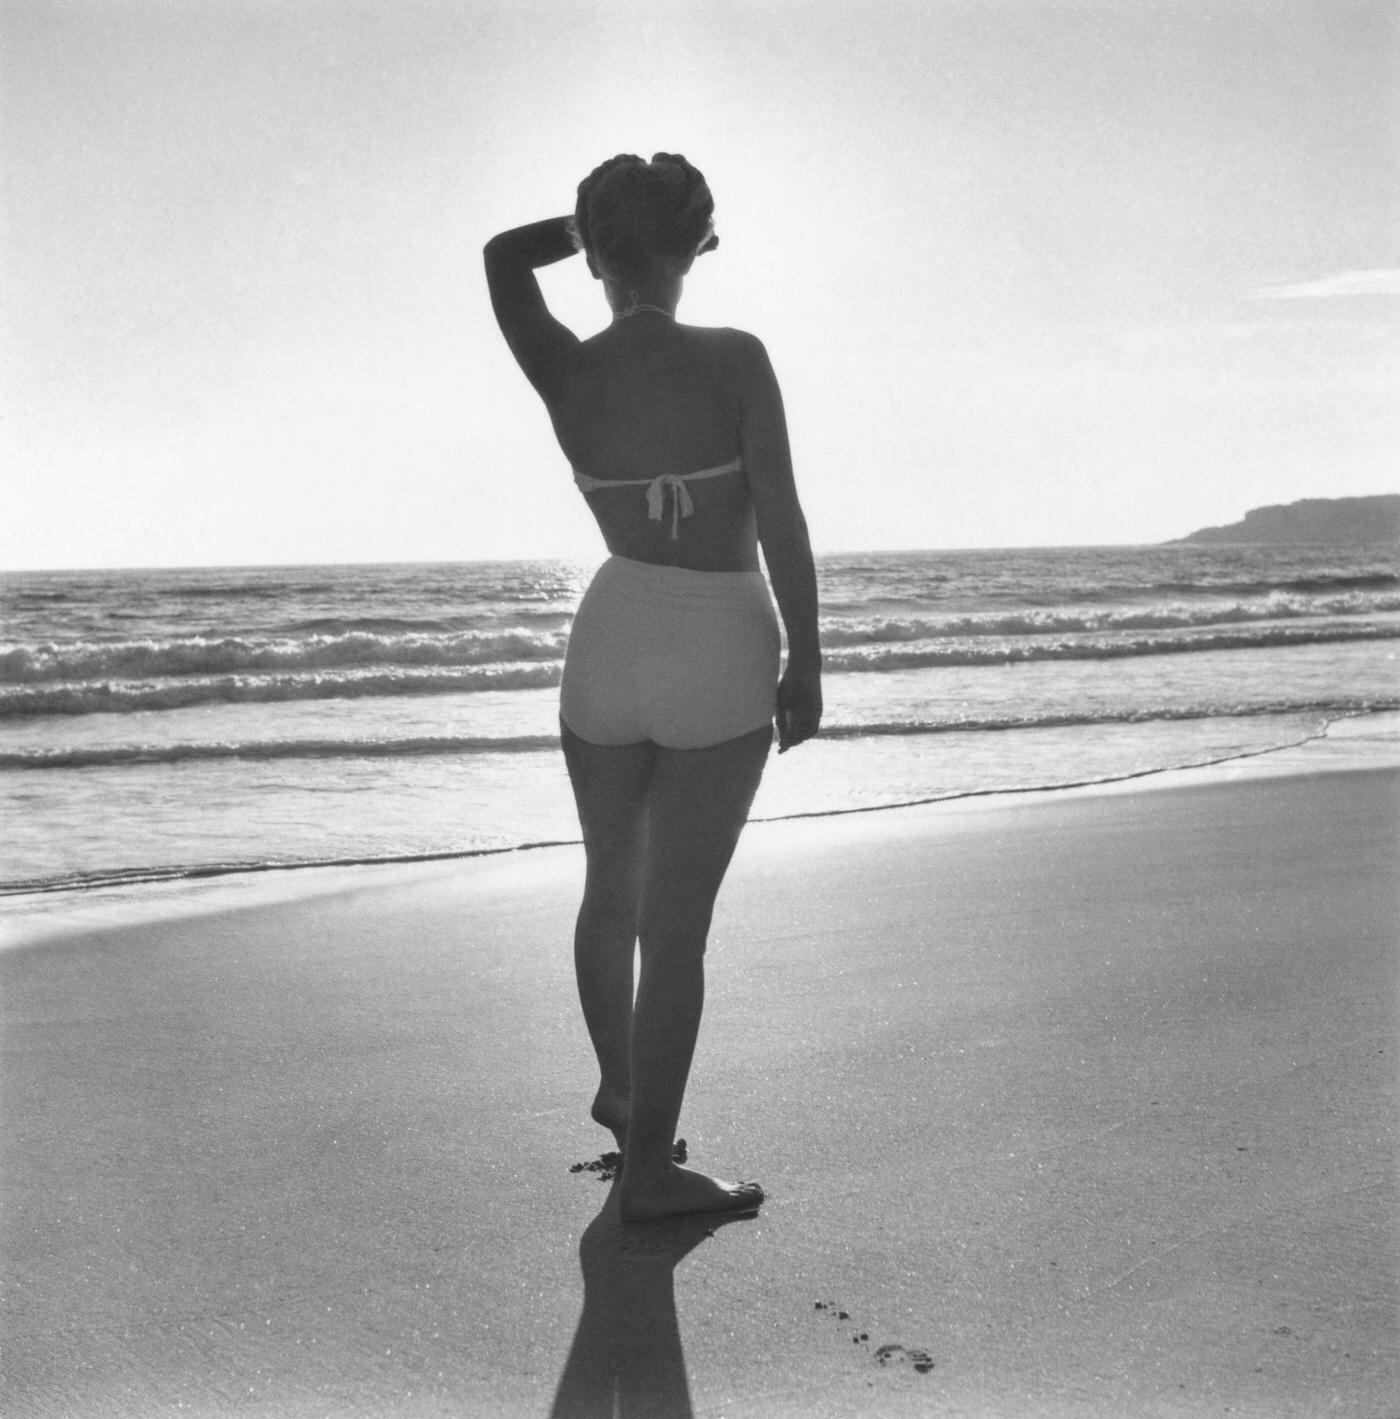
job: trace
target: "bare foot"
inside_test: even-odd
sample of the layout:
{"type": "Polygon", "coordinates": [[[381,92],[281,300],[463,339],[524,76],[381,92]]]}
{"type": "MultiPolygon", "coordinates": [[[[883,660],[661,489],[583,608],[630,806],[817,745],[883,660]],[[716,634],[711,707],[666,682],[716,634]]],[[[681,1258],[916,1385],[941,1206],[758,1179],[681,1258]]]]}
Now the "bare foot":
{"type": "Polygon", "coordinates": [[[640,1179],[622,1178],[619,1185],[619,1206],[622,1220],[629,1222],[646,1221],[688,1213],[745,1211],[757,1208],[764,1201],[764,1192],[759,1184],[751,1182],[729,1182],[672,1164],[663,1172],[640,1179]]]}
{"type": "Polygon", "coordinates": [[[619,1151],[624,1149],[629,1110],[629,1100],[627,1096],[600,1086],[591,1108],[591,1117],[601,1126],[610,1130],[613,1134],[619,1151]]]}

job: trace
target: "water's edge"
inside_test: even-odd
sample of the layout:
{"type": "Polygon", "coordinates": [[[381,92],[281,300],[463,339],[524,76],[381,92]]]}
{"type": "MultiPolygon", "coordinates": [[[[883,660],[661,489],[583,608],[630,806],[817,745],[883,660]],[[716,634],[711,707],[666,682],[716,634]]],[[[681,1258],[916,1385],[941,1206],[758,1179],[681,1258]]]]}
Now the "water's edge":
{"type": "MultiPolygon", "coordinates": [[[[0,883],[0,899],[42,898],[65,893],[80,901],[84,894],[105,889],[185,882],[263,873],[288,873],[316,869],[396,866],[502,856],[553,847],[579,845],[581,838],[564,837],[497,846],[369,856],[168,865],[68,875],[52,878],[0,883]]],[[[1329,717],[1315,730],[1266,747],[1080,779],[959,790],[886,802],[803,811],[751,818],[750,823],[769,823],[870,814],[933,804],[1062,792],[1149,779],[1169,773],[1209,768],[1269,756],[1328,738],[1333,727],[1346,721],[1393,716],[1394,711],[1388,707],[1376,710],[1357,710],[1329,717]]]]}

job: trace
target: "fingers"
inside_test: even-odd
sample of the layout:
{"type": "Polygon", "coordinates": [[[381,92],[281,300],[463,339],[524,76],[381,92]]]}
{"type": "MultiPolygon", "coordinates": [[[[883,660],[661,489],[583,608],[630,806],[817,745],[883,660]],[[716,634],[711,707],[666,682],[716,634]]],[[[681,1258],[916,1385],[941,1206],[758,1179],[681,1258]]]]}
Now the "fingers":
{"type": "Polygon", "coordinates": [[[777,716],[777,723],[780,754],[793,747],[815,736],[820,728],[820,715],[796,709],[780,709],[777,716]]]}
{"type": "Polygon", "coordinates": [[[780,681],[777,690],[776,715],[780,753],[815,736],[819,730],[822,718],[823,707],[819,681],[809,677],[793,674],[790,667],[780,681]]]}

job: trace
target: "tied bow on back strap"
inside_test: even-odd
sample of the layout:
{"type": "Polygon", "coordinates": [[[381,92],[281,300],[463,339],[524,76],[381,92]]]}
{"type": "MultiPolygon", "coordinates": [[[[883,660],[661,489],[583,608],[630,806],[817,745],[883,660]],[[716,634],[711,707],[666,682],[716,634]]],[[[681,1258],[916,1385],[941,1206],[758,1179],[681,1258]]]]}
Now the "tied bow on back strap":
{"type": "Polygon", "coordinates": [[[677,539],[680,518],[691,516],[694,510],[693,500],[682,476],[674,474],[663,474],[646,484],[646,491],[649,519],[658,522],[662,519],[665,497],[668,490],[672,493],[672,518],[671,539],[677,539]]]}
{"type": "Polygon", "coordinates": [[[576,485],[585,493],[604,488],[631,487],[645,487],[650,520],[661,522],[667,493],[672,495],[671,539],[677,539],[680,519],[692,515],[695,507],[686,482],[693,480],[716,477],[743,469],[742,456],[726,464],[685,474],[666,473],[651,479],[608,480],[595,478],[576,469],[573,474],[576,485]]]}

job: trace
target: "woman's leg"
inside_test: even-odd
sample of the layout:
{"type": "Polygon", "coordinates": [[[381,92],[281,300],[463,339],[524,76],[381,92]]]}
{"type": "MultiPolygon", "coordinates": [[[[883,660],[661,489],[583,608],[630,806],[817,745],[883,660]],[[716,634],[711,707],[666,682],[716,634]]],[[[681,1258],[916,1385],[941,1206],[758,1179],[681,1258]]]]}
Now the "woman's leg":
{"type": "Polygon", "coordinates": [[[601,1081],[591,1110],[595,1121],[613,1131],[620,1149],[624,1144],[631,1088],[630,1049],[633,1009],[633,963],[646,836],[647,792],[658,747],[651,743],[603,747],[580,739],[561,720],[561,740],[579,814],[586,852],[586,881],[575,930],[575,966],[582,1009],[599,1064],[601,1081]]]}
{"type": "Polygon", "coordinates": [[[763,1194],[751,1185],[745,1190],[673,1164],[671,1152],[701,1016],[704,994],[704,951],[715,900],[757,789],[771,742],[770,726],[702,750],[657,750],[647,797],[647,837],[638,929],[641,964],[631,1030],[631,1106],[620,1188],[621,1215],[628,1220],[756,1204],[763,1194]]]}

